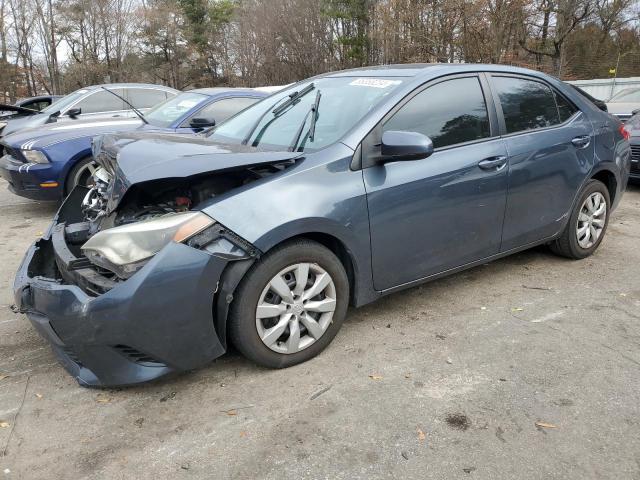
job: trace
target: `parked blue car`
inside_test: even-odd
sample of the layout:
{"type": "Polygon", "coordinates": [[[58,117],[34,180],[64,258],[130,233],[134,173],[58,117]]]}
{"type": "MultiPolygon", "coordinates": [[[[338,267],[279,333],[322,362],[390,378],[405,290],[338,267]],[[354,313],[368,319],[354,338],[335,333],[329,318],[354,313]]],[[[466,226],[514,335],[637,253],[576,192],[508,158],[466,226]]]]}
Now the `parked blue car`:
{"type": "Polygon", "coordinates": [[[373,67],[325,74],[301,82],[250,107],[203,137],[132,132],[95,139],[94,156],[99,165],[92,190],[77,186],[63,204],[48,231],[27,252],[14,281],[15,303],[42,335],[50,341],[65,367],[83,385],[120,385],[140,382],[202,366],[224,353],[230,340],[245,356],[265,367],[283,368],[309,360],[329,345],[342,325],[349,305],[362,306],[382,296],[538,245],[548,244],[556,253],[575,260],[590,256],[603,240],[611,213],[622,197],[629,176],[630,148],[625,127],[565,83],[539,72],[506,66],[441,64],[373,67]]]}
{"type": "Polygon", "coordinates": [[[6,155],[0,159],[0,173],[8,181],[10,190],[20,196],[38,200],[60,200],[77,185],[87,185],[92,182],[92,177],[95,167],[91,153],[91,143],[94,136],[110,132],[139,131],[157,131],[181,133],[195,133],[221,122],[268,95],[262,92],[248,89],[208,88],[180,93],[148,111],[144,116],[146,123],[139,119],[108,119],[80,122],[53,123],[34,129],[25,130],[5,136],[0,142],[6,155]]]}

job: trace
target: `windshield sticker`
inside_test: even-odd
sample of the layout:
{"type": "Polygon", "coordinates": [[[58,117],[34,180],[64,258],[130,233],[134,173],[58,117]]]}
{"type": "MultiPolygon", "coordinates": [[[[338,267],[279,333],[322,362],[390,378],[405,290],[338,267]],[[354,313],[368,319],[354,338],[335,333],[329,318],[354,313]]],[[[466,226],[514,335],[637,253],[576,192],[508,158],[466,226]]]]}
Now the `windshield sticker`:
{"type": "Polygon", "coordinates": [[[348,85],[360,86],[364,86],[376,88],[386,88],[393,85],[397,85],[402,82],[399,80],[390,80],[374,78],[359,78],[353,81],[348,85]]]}

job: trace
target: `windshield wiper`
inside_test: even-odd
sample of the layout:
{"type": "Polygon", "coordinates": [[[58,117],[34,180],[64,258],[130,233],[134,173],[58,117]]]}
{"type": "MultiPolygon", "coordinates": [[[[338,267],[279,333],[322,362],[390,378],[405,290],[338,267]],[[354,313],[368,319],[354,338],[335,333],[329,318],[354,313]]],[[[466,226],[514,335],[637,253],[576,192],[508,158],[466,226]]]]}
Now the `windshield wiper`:
{"type": "Polygon", "coordinates": [[[103,86],[101,86],[102,89],[110,93],[120,99],[129,106],[130,106],[133,111],[145,124],[149,124],[149,123],[142,113],[128,101],[123,97],[111,90],[103,86]]]}
{"type": "Polygon", "coordinates": [[[307,118],[311,115],[310,125],[307,134],[304,139],[303,144],[305,143],[307,139],[313,141],[315,130],[316,121],[318,116],[318,108],[321,96],[321,92],[322,91],[318,90],[314,102],[311,107],[309,111],[305,116],[302,121],[300,126],[297,131],[293,141],[290,146],[288,150],[292,152],[295,151],[300,140],[304,127],[307,122],[307,118]]]}
{"type": "Polygon", "coordinates": [[[290,106],[296,103],[301,98],[308,93],[312,91],[315,87],[313,83],[301,90],[293,92],[286,97],[282,98],[272,106],[276,107],[271,110],[268,109],[260,115],[243,140],[241,144],[246,145],[249,141],[251,137],[269,111],[274,115],[274,119],[267,123],[256,140],[261,137],[265,130],[271,123],[274,120],[290,106]],[[286,99],[286,101],[278,106],[278,104],[286,99]]]}

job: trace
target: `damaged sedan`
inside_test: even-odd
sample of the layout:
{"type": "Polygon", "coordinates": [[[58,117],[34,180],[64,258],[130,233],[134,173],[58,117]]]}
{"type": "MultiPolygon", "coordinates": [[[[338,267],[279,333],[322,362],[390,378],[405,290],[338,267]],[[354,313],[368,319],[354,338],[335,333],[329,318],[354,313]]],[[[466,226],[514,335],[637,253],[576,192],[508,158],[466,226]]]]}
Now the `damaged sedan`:
{"type": "Polygon", "coordinates": [[[491,65],[409,65],[365,68],[325,74],[298,83],[259,102],[202,136],[184,137],[159,133],[131,132],[95,138],[92,155],[98,164],[92,188],[77,186],[65,200],[48,231],[28,251],[17,274],[14,287],[16,305],[51,344],[66,369],[84,386],[109,386],[133,384],[200,367],[225,353],[231,341],[243,355],[260,365],[273,368],[289,367],[317,356],[337,335],[350,305],[358,307],[393,292],[544,243],[556,253],[577,260],[591,255],[603,240],[611,212],[619,202],[629,177],[629,135],[622,125],[559,80],[531,70],[491,65]]]}

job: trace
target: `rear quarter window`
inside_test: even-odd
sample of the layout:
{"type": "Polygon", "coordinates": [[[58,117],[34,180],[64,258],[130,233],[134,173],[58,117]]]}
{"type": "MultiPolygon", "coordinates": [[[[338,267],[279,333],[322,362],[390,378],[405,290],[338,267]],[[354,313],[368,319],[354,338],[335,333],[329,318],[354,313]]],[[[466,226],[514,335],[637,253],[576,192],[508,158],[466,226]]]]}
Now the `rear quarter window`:
{"type": "Polygon", "coordinates": [[[554,90],[553,92],[554,94],[559,114],[560,122],[565,122],[570,118],[578,111],[577,107],[562,95],[558,92],[554,90]]]}

